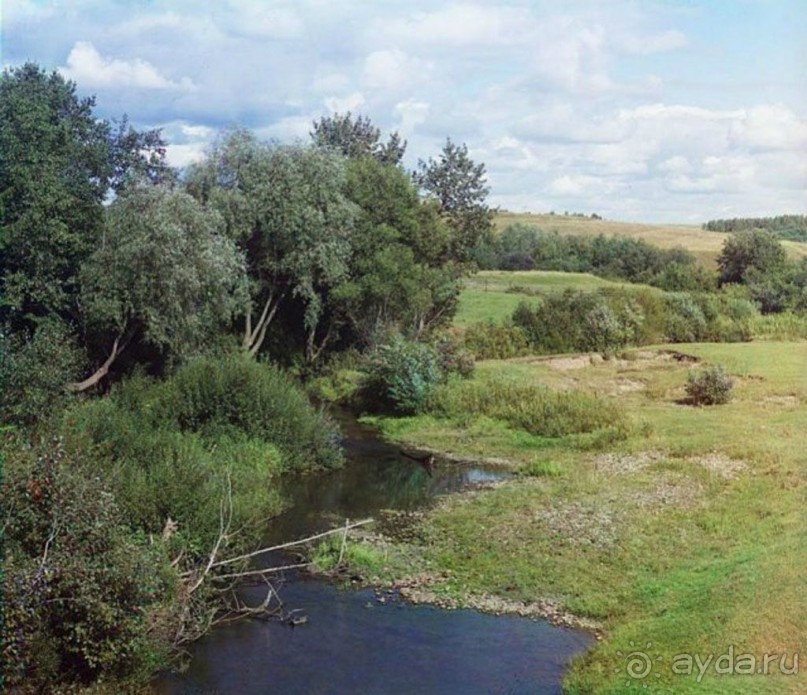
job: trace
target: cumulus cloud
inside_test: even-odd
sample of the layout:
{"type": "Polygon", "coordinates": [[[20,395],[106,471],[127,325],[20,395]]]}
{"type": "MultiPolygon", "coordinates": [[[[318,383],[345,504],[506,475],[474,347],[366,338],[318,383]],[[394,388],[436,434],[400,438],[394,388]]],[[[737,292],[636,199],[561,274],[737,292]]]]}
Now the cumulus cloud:
{"type": "Polygon", "coordinates": [[[194,90],[193,82],[185,76],[178,83],[168,79],[147,61],[137,58],[130,61],[104,58],[91,42],[78,41],[68,55],[67,65],[60,70],[64,76],[79,83],[85,88],[128,87],[157,90],[194,90]]]}
{"type": "MultiPolygon", "coordinates": [[[[730,211],[740,215],[804,210],[804,190],[807,186],[807,109],[803,90],[787,82],[780,66],[798,62],[798,47],[760,37],[754,29],[754,6],[730,18],[701,2],[690,12],[661,3],[506,0],[495,5],[469,0],[441,4],[430,0],[412,0],[407,4],[345,2],[329,5],[317,0],[228,0],[203,6],[190,0],[160,0],[136,4],[78,0],[63,4],[10,0],[4,3],[3,58],[13,65],[33,58],[75,80],[83,94],[98,90],[100,114],[112,118],[126,111],[141,128],[165,124],[171,162],[179,166],[198,160],[221,127],[239,124],[253,129],[260,137],[290,140],[307,137],[313,121],[329,113],[350,111],[368,116],[382,131],[397,130],[408,140],[406,164],[435,155],[447,137],[468,144],[472,158],[485,162],[492,188],[491,203],[519,210],[570,209],[629,219],[699,221],[730,211]],[[713,23],[708,44],[702,38],[713,23]]],[[[791,22],[807,18],[807,6],[791,13],[791,22]]]]}

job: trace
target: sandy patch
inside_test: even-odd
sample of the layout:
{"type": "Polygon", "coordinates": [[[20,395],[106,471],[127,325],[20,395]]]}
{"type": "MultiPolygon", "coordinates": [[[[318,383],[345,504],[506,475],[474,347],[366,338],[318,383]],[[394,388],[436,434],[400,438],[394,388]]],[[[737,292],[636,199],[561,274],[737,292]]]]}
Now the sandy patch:
{"type": "Polygon", "coordinates": [[[733,459],[722,454],[718,453],[712,453],[704,456],[688,458],[688,461],[702,466],[722,477],[726,479],[735,479],[743,472],[749,469],[747,462],[737,459],[733,459]]]}

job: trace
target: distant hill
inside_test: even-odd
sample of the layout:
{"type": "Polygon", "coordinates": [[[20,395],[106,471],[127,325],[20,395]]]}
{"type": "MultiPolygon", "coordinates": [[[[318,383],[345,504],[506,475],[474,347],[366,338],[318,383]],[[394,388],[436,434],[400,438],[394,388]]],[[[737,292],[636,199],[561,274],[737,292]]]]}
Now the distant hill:
{"type": "MultiPolygon", "coordinates": [[[[511,224],[518,223],[535,226],[545,231],[556,231],[561,234],[593,236],[601,234],[608,236],[627,236],[640,239],[663,248],[683,247],[695,255],[701,263],[709,267],[714,267],[728,233],[705,230],[696,225],[649,224],[621,222],[571,215],[501,212],[496,213],[494,224],[499,231],[511,224]]],[[[807,257],[807,243],[783,241],[784,246],[792,257],[807,257]]]]}

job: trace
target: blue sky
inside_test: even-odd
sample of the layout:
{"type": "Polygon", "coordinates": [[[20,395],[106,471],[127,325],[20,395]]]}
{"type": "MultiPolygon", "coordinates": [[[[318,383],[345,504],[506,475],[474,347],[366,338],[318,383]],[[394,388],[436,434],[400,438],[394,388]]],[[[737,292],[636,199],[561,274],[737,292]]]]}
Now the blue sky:
{"type": "Polygon", "coordinates": [[[807,212],[807,4],[801,0],[583,0],[486,3],[388,2],[305,0],[219,0],[213,4],[184,0],[2,0],[2,60],[5,67],[33,61],[75,80],[81,92],[97,95],[98,114],[111,118],[125,113],[140,127],[162,127],[170,143],[169,159],[179,167],[201,157],[220,128],[239,123],[263,136],[286,141],[305,137],[318,116],[348,109],[369,116],[383,130],[398,129],[408,141],[407,165],[436,154],[447,136],[467,144],[473,157],[487,165],[492,203],[511,210],[596,212],[611,219],[697,223],[711,218],[807,212]]]}

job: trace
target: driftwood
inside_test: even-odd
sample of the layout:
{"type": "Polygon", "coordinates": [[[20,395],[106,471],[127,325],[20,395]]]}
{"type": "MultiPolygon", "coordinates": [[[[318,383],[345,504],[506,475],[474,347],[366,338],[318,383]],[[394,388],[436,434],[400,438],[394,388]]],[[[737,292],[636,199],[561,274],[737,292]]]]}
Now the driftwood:
{"type": "MultiPolygon", "coordinates": [[[[223,557],[230,540],[238,532],[232,530],[232,490],[228,476],[226,494],[221,501],[219,534],[204,564],[192,567],[180,573],[182,605],[182,616],[174,638],[175,647],[193,641],[204,635],[215,625],[248,617],[268,619],[276,616],[291,625],[301,625],[308,620],[294,615],[294,611],[284,615],[283,604],[270,578],[286,570],[308,567],[311,562],[305,562],[255,569],[240,569],[253,558],[264,554],[301,546],[322,538],[341,533],[343,553],[348,530],[371,523],[373,518],[352,522],[347,519],[343,526],[303,538],[232,557],[223,557]],[[257,605],[247,605],[238,594],[239,587],[246,581],[257,581],[264,582],[267,588],[263,601],[257,605]],[[212,607],[210,603],[211,592],[221,598],[212,607]]],[[[172,563],[176,567],[182,559],[181,553],[172,563]]]]}

